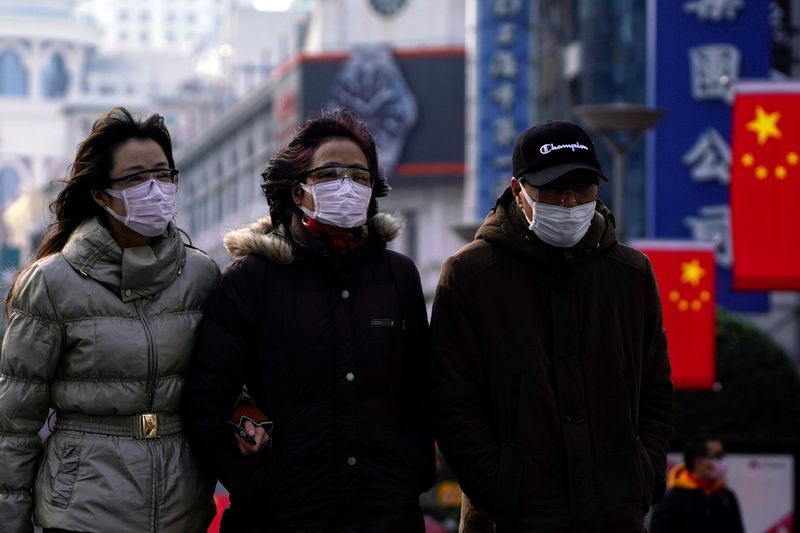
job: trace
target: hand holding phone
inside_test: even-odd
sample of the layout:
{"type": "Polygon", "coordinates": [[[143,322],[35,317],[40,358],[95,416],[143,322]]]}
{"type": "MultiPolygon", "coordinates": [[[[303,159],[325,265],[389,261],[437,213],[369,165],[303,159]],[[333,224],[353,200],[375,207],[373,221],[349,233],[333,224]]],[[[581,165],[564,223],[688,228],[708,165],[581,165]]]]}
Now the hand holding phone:
{"type": "Polygon", "coordinates": [[[246,430],[243,426],[236,423],[230,420],[226,420],[226,424],[230,427],[244,440],[251,445],[256,445],[256,441],[246,430]]]}

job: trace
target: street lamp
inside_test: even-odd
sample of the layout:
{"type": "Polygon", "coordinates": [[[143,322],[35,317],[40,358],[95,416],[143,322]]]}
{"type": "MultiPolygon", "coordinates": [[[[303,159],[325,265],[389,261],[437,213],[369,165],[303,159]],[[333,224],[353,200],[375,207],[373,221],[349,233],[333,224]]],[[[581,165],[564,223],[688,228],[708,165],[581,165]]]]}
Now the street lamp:
{"type": "Polygon", "coordinates": [[[612,186],[612,208],[615,218],[617,231],[619,239],[623,241],[624,229],[623,223],[624,201],[624,189],[623,184],[625,168],[625,159],[631,148],[643,133],[655,125],[665,114],[664,110],[656,108],[626,103],[613,103],[609,104],[594,104],[574,106],[572,112],[588,129],[597,135],[611,152],[613,161],[612,186]]]}

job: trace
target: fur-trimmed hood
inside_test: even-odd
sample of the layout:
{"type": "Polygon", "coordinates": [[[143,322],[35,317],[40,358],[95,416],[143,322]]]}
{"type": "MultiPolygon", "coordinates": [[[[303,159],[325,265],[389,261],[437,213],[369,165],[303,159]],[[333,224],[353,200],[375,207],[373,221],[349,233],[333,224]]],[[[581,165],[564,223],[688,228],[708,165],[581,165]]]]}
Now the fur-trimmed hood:
{"type": "MultiPolygon", "coordinates": [[[[265,217],[245,227],[230,231],[224,236],[223,244],[234,262],[248,255],[253,254],[264,256],[272,262],[278,264],[289,264],[293,262],[296,256],[294,248],[286,235],[286,230],[285,226],[273,227],[270,217],[265,217]]],[[[370,228],[375,230],[383,241],[388,242],[396,238],[404,226],[404,221],[396,215],[385,213],[377,213],[367,224],[370,228]]]]}

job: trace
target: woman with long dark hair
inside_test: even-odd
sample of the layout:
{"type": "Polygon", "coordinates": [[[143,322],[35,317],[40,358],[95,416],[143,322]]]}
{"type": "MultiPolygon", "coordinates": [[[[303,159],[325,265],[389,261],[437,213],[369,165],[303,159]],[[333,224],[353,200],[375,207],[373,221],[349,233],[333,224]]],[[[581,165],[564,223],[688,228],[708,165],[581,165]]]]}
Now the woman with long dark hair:
{"type": "Polygon", "coordinates": [[[184,436],[179,412],[182,378],[208,296],[220,275],[215,263],[203,253],[186,245],[173,221],[178,175],[173,159],[171,138],[160,115],[137,121],[125,108],[116,108],[97,118],[88,137],[80,144],[66,184],[50,208],[55,216],[32,264],[23,269],[14,282],[7,298],[8,323],[0,361],[0,529],[17,532],[32,531],[31,514],[45,531],[205,531],[214,514],[213,483],[201,475],[184,436]],[[51,407],[56,413],[55,427],[43,450],[37,433],[51,407]]]}
{"type": "Polygon", "coordinates": [[[427,425],[424,404],[427,324],[426,309],[418,273],[411,259],[386,249],[386,243],[399,233],[400,221],[378,210],[376,200],[390,189],[380,172],[375,144],[366,127],[347,111],[327,112],[305,123],[291,141],[274,156],[262,176],[271,216],[227,235],[224,242],[234,261],[211,298],[186,378],[184,411],[190,443],[231,494],[231,520],[225,527],[237,532],[292,531],[424,532],[418,497],[434,483],[434,442],[427,425]],[[270,448],[242,457],[226,432],[225,419],[244,383],[258,408],[275,423],[270,448]]]}

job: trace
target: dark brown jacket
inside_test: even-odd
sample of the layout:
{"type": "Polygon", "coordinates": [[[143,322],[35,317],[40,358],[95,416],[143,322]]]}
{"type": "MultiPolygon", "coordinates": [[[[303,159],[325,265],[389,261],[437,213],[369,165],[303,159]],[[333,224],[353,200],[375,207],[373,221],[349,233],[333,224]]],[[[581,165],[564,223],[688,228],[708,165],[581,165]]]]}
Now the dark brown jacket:
{"type": "Polygon", "coordinates": [[[331,254],[297,222],[289,233],[283,226],[274,231],[268,224],[257,224],[226,236],[226,246],[237,261],[227,270],[209,303],[186,380],[184,414],[191,445],[229,491],[241,525],[236,531],[302,532],[329,531],[375,531],[420,532],[424,529],[418,495],[434,484],[434,443],[422,406],[427,348],[427,316],[418,273],[410,259],[385,249],[385,239],[398,230],[381,214],[369,223],[369,242],[362,252],[343,258],[331,254]],[[258,408],[274,422],[271,448],[243,458],[236,448],[232,432],[223,425],[244,383],[258,408]]]}
{"type": "Polygon", "coordinates": [[[589,232],[579,244],[566,250],[547,245],[528,231],[508,189],[478,231],[475,239],[445,262],[434,304],[431,328],[434,363],[431,379],[435,436],[446,459],[473,504],[487,510],[498,523],[498,531],[643,531],[642,518],[649,505],[663,494],[665,459],[671,435],[673,392],[657,287],[650,261],[642,253],[616,242],[611,214],[600,202],[589,232]]]}

